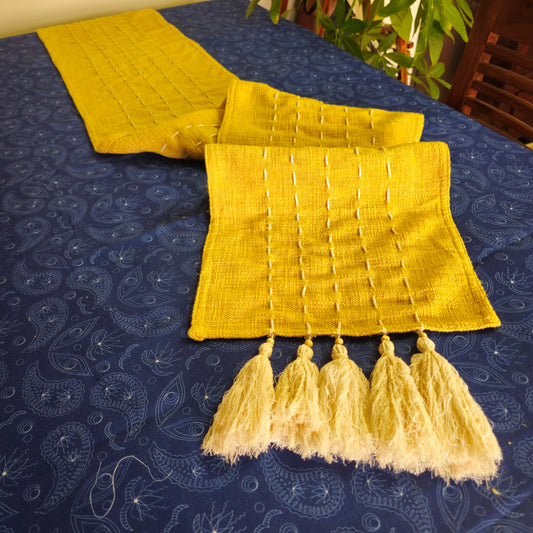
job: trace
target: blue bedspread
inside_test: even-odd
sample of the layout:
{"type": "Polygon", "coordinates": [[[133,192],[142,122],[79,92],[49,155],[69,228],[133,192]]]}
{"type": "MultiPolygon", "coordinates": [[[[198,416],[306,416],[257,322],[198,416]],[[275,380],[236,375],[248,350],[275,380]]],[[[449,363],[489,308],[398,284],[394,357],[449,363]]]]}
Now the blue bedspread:
{"type": "MultiPolygon", "coordinates": [[[[257,351],[258,340],[192,342],[187,336],[209,216],[204,163],[170,160],[153,154],[105,155],[94,153],[81,120],[56,69],[35,33],[0,40],[0,533],[179,532],[209,533],[266,532],[396,533],[407,532],[533,532],[533,250],[533,153],[346,55],[308,31],[290,23],[271,24],[265,10],[258,9],[245,21],[245,3],[234,0],[216,1],[162,10],[162,14],[240,78],[265,82],[282,90],[339,104],[423,112],[426,118],[423,140],[448,142],[452,159],[452,212],[475,268],[503,325],[496,330],[430,335],[456,367],[491,420],[505,456],[499,478],[484,486],[446,484],[427,475],[415,476],[299,458],[288,451],[276,451],[231,466],[200,454],[200,443],[219,402],[240,366],[257,351]]],[[[378,338],[345,338],[350,354],[369,376],[377,357],[378,338]]],[[[279,338],[272,361],[276,374],[293,358],[299,340],[279,338]]],[[[415,347],[415,335],[394,335],[397,354],[408,361],[415,347]]],[[[330,359],[331,338],[314,344],[319,367],[330,359]]]]}

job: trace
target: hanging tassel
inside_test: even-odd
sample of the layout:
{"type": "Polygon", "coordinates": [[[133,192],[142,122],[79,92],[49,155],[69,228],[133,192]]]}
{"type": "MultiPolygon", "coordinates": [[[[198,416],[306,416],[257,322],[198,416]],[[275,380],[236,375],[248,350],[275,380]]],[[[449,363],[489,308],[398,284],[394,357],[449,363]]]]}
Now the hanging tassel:
{"type": "Polygon", "coordinates": [[[471,480],[480,483],[495,476],[502,458],[502,453],[497,440],[492,431],[491,425],[479,405],[470,394],[468,387],[454,367],[442,356],[435,351],[435,345],[424,332],[420,332],[416,347],[422,352],[413,356],[411,362],[411,373],[424,400],[439,440],[443,445],[447,465],[441,477],[456,481],[471,480]]]}
{"type": "Polygon", "coordinates": [[[317,453],[320,439],[325,427],[318,401],[318,379],[319,371],[317,367],[311,360],[313,356],[312,341],[308,339],[298,349],[296,360],[290,363],[281,374],[275,389],[275,399],[273,413],[272,436],[272,442],[280,447],[287,448],[299,454],[304,458],[309,458],[317,453]]]}
{"type": "Polygon", "coordinates": [[[359,464],[372,462],[373,442],[368,426],[368,403],[369,383],[362,371],[354,362],[349,359],[347,350],[341,338],[337,336],[332,352],[332,361],[323,366],[320,372],[318,385],[320,405],[328,428],[323,432],[324,440],[320,447],[320,453],[328,461],[335,459],[346,461],[354,461],[359,464]]]}
{"type": "Polygon", "coordinates": [[[442,451],[433,428],[423,400],[410,373],[408,365],[402,360],[394,355],[394,346],[389,337],[384,334],[379,349],[381,355],[371,375],[370,400],[370,428],[375,440],[376,449],[374,458],[380,467],[389,467],[396,472],[405,471],[418,474],[430,467],[435,468],[442,460],[442,451]]]}
{"type": "Polygon", "coordinates": [[[245,364],[237,376],[230,390],[225,394],[214,418],[213,423],[203,441],[202,449],[205,454],[219,455],[232,464],[241,456],[257,457],[261,453],[268,450],[271,440],[270,432],[272,408],[274,400],[273,373],[269,359],[273,351],[274,338],[269,338],[260,347],[257,355],[245,364]]]}

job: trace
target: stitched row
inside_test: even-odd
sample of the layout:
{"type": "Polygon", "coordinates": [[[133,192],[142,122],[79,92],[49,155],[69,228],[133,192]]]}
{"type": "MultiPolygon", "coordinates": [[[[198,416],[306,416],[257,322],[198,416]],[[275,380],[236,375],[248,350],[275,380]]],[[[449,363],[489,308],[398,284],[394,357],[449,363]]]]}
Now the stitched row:
{"type": "MultiPolygon", "coordinates": [[[[200,123],[194,125],[190,124],[184,127],[188,129],[195,127],[209,127],[220,128],[220,124],[210,124],[208,125],[200,123]]],[[[164,143],[161,149],[160,148],[160,153],[163,153],[166,149],[169,143],[164,143]]],[[[182,133],[178,130],[169,137],[173,138],[181,134],[182,133]]],[[[201,145],[204,141],[199,141],[195,144],[195,148],[201,145]]],[[[218,132],[216,132],[212,134],[211,133],[210,137],[214,137],[218,136],[218,132]]],[[[187,152],[183,158],[187,158],[191,155],[187,152]]]]}
{"type": "Polygon", "coordinates": [[[337,330],[336,335],[340,337],[341,333],[341,314],[340,299],[338,279],[335,262],[335,252],[331,227],[331,216],[330,193],[329,168],[328,167],[329,163],[327,153],[324,158],[324,162],[326,170],[325,180],[326,190],[326,205],[327,215],[326,220],[327,242],[328,248],[329,248],[331,273],[333,278],[333,290],[335,294],[335,310],[337,317],[337,330]]]}
{"type": "MultiPolygon", "coordinates": [[[[402,277],[402,284],[407,291],[409,303],[412,307],[413,311],[413,318],[420,330],[424,329],[419,317],[414,299],[410,288],[410,284],[405,273],[406,265],[404,260],[400,258],[400,266],[403,272],[402,277]]],[[[386,188],[386,193],[387,215],[391,224],[390,231],[395,237],[395,244],[398,254],[402,257],[402,247],[398,235],[398,233],[393,223],[394,217],[390,209],[390,188],[386,188]]],[[[387,177],[391,179],[391,168],[390,161],[386,160],[387,177]]]]}
{"type": "MultiPolygon", "coordinates": [[[[208,101],[213,105],[218,105],[212,99],[208,92],[197,84],[197,82],[192,78],[190,76],[187,71],[183,70],[179,64],[175,63],[174,59],[163,49],[156,43],[151,43],[158,46],[159,50],[167,59],[174,66],[192,82],[194,86],[198,88],[203,95],[207,97],[208,101]]],[[[133,21],[132,24],[138,31],[141,31],[141,28],[137,26],[133,21]]],[[[209,57],[209,60],[213,59],[209,56],[206,56],[206,61],[209,57]]]]}
{"type": "MultiPolygon", "coordinates": [[[[298,235],[297,244],[299,252],[298,261],[301,284],[301,289],[302,311],[304,323],[307,331],[307,336],[310,337],[312,333],[308,315],[308,311],[306,301],[306,292],[308,288],[305,271],[302,238],[303,231],[301,221],[297,188],[297,180],[295,171],[291,171],[294,194],[294,198],[295,218],[297,226],[298,235]]],[[[290,162],[292,166],[294,163],[294,156],[292,152],[290,155],[290,162]]]]}
{"type": "MultiPolygon", "coordinates": [[[[371,107],[369,110],[369,122],[370,128],[372,131],[375,127],[374,123],[373,122],[373,110],[371,107]]],[[[376,139],[374,135],[371,138],[371,145],[374,146],[375,146],[376,142],[376,139]]]]}
{"type": "MultiPolygon", "coordinates": [[[[360,240],[360,249],[363,254],[363,261],[367,274],[367,281],[370,289],[370,304],[375,310],[378,319],[377,321],[378,325],[382,328],[382,332],[386,335],[387,331],[381,317],[381,313],[376,296],[377,294],[375,286],[371,263],[369,259],[369,253],[365,241],[361,220],[360,209],[358,205],[361,200],[361,188],[359,186],[356,193],[356,205],[354,215],[355,218],[358,222],[357,234],[360,240]]],[[[357,171],[357,177],[360,182],[363,177],[361,164],[358,162],[357,171]]],[[[359,156],[359,148],[355,147],[355,154],[359,156]]]]}
{"type": "MultiPolygon", "coordinates": [[[[192,109],[196,109],[194,105],[180,87],[174,83],[174,81],[169,78],[167,72],[159,66],[158,62],[152,62],[152,66],[156,68],[172,87],[192,109]]],[[[199,87],[182,68],[181,66],[174,62],[172,58],[155,42],[151,41],[152,45],[157,48],[172,66],[179,70],[179,72],[190,80],[205,96],[209,97],[202,88],[199,87]]],[[[129,32],[124,30],[118,23],[115,28],[120,31],[133,47],[138,51],[142,53],[145,57],[150,58],[143,47],[133,40],[129,32]]],[[[150,85],[167,106],[170,112],[176,117],[172,109],[172,105],[160,94],[157,88],[150,84],[150,85]]],[[[133,22],[129,22],[130,26],[139,29],[133,22]]],[[[128,58],[133,66],[135,62],[128,58]]]]}
{"type": "Polygon", "coordinates": [[[271,133],[269,137],[269,141],[272,145],[273,139],[273,135],[275,130],[277,117],[277,108],[278,106],[277,101],[278,97],[278,93],[277,90],[274,94],[274,97],[275,101],[273,105],[273,113],[271,129],[271,133]]]}
{"type": "Polygon", "coordinates": [[[263,155],[265,162],[265,167],[263,171],[263,175],[265,186],[265,194],[267,215],[266,222],[266,251],[267,255],[268,281],[268,292],[269,322],[270,331],[269,332],[269,336],[274,336],[275,329],[273,316],[274,314],[273,291],[272,264],[272,216],[270,198],[270,192],[268,186],[268,177],[266,165],[267,155],[267,148],[264,148],[263,155]]]}
{"type": "MultiPolygon", "coordinates": [[[[127,119],[132,128],[137,131],[136,126],[132,118],[129,114],[121,101],[118,97],[113,89],[108,85],[106,85],[105,81],[102,75],[95,64],[91,56],[81,42],[76,36],[68,24],[65,28],[70,32],[72,37],[76,42],[81,50],[85,55],[87,59],[93,68],[101,82],[101,83],[118,105],[127,119]]],[[[80,26],[87,35],[87,32],[82,24],[80,26]]]]}
{"type": "MultiPolygon", "coordinates": [[[[104,26],[101,29],[109,40],[114,44],[116,48],[132,67],[137,70],[137,74],[142,77],[144,81],[152,90],[154,94],[160,98],[167,108],[169,112],[174,118],[178,118],[172,106],[168,101],[159,91],[158,87],[150,82],[139,69],[136,61],[130,57],[130,56],[122,46],[115,40],[113,36],[108,33],[104,26]]],[[[182,95],[184,94],[174,84],[160,67],[157,62],[152,62],[152,66],[156,68],[172,86],[175,89],[182,95]]],[[[120,25],[116,24],[116,29],[120,31],[124,36],[130,38],[120,25]]],[[[141,52],[146,58],[147,55],[143,48],[137,46],[137,50],[141,52]]],[[[136,44],[134,41],[130,40],[130,44],[136,44]]]]}

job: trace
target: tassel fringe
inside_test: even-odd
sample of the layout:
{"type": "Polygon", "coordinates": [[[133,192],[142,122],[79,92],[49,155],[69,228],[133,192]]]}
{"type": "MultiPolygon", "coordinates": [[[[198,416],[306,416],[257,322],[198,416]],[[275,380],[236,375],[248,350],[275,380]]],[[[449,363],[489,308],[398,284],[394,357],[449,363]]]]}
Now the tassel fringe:
{"type": "Polygon", "coordinates": [[[318,453],[321,436],[325,426],[318,403],[318,379],[319,371],[317,367],[311,360],[313,356],[312,341],[307,340],[298,349],[297,358],[286,367],[280,376],[275,389],[275,399],[273,411],[272,442],[279,447],[286,448],[298,453],[304,458],[308,458],[318,453]]]}
{"type": "Polygon", "coordinates": [[[423,400],[410,373],[408,365],[402,360],[394,355],[394,346],[389,337],[384,334],[379,349],[381,356],[377,362],[371,376],[370,401],[370,428],[375,439],[376,447],[375,458],[378,465],[384,468],[390,467],[394,472],[407,471],[417,475],[431,466],[439,465],[442,460],[442,449],[433,428],[423,400]]]}
{"type": "Polygon", "coordinates": [[[270,432],[272,407],[274,402],[273,372],[269,359],[273,351],[274,338],[269,338],[260,346],[258,355],[246,363],[237,376],[231,388],[224,396],[216,414],[213,423],[203,441],[202,449],[205,454],[219,455],[232,464],[241,456],[256,457],[269,448],[271,440],[270,432]]]}
{"type": "Polygon", "coordinates": [[[362,371],[354,362],[349,359],[347,351],[341,338],[337,338],[332,351],[332,361],[323,366],[320,372],[318,381],[320,406],[326,423],[326,431],[322,433],[323,437],[320,447],[320,455],[329,460],[354,461],[358,464],[372,462],[373,448],[373,440],[368,427],[368,403],[369,383],[362,371]]]}
{"type": "Polygon", "coordinates": [[[435,350],[435,344],[421,331],[417,343],[419,353],[413,355],[410,367],[394,354],[394,346],[387,334],[383,336],[379,349],[381,355],[372,373],[370,385],[360,368],[351,360],[341,338],[336,339],[332,352],[332,360],[319,371],[313,361],[312,341],[308,339],[298,349],[296,360],[289,364],[282,373],[275,388],[270,358],[275,340],[270,338],[260,346],[258,355],[245,364],[237,376],[232,387],[224,396],[202,445],[203,453],[219,455],[232,464],[241,456],[255,457],[268,450],[271,444],[296,452],[305,459],[317,455],[329,462],[336,460],[353,461],[357,464],[374,464],[397,472],[406,471],[415,474],[428,470],[449,482],[470,480],[481,483],[494,477],[502,460],[502,453],[489,421],[454,367],[435,350]]]}
{"type": "Polygon", "coordinates": [[[436,352],[434,343],[422,331],[417,342],[417,346],[421,353],[415,354],[411,361],[411,373],[424,400],[438,438],[443,445],[446,462],[444,470],[437,473],[443,477],[456,481],[473,480],[479,484],[495,476],[502,458],[502,452],[488,420],[479,405],[470,394],[468,387],[456,370],[446,359],[436,352]]]}

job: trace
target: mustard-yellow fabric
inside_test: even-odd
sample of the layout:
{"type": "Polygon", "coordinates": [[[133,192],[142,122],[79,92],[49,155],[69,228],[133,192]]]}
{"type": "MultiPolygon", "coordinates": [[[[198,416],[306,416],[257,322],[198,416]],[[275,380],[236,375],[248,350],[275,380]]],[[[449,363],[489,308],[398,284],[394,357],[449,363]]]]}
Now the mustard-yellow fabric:
{"type": "Polygon", "coordinates": [[[186,158],[203,158],[203,145],[215,141],[222,121],[227,92],[230,82],[236,78],[195,42],[184,35],[154,10],[148,9],[43,29],[38,32],[61,75],[85,123],[95,150],[109,153],[156,152],[169,157],[186,158]]]}
{"type": "Polygon", "coordinates": [[[416,143],[380,150],[372,148],[262,147],[211,144],[206,147],[211,222],[205,246],[199,283],[189,334],[193,339],[259,337],[271,334],[287,336],[322,335],[368,335],[384,332],[406,332],[424,328],[442,331],[474,330],[500,324],[473,269],[463,243],[452,219],[449,204],[450,168],[448,147],[443,143],[416,143]]]}
{"type": "Polygon", "coordinates": [[[229,86],[226,110],[218,138],[219,143],[265,146],[322,146],[339,147],[372,146],[379,147],[418,142],[422,133],[424,118],[422,114],[326,104],[317,100],[294,95],[272,88],[265,84],[239,80],[234,80],[229,86]]]}

